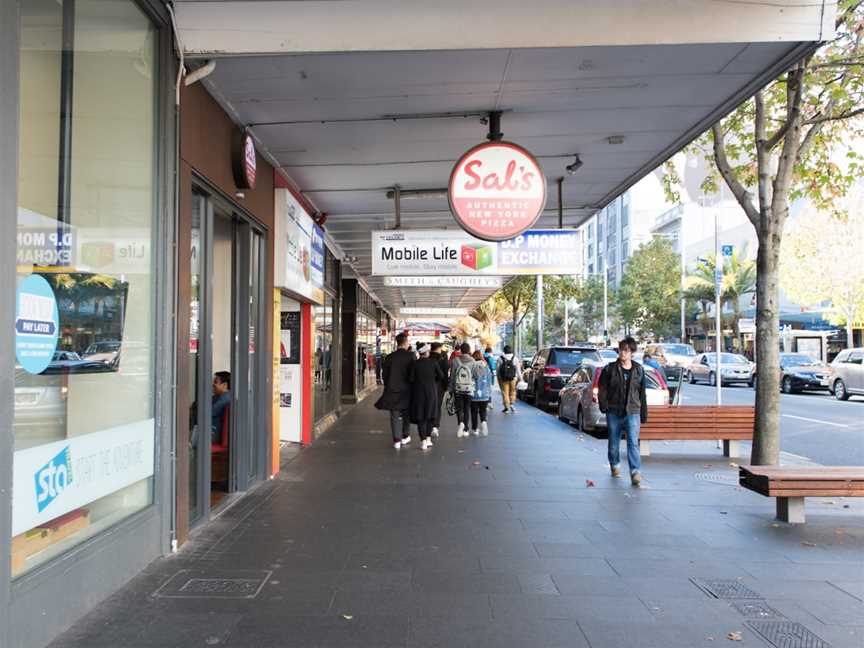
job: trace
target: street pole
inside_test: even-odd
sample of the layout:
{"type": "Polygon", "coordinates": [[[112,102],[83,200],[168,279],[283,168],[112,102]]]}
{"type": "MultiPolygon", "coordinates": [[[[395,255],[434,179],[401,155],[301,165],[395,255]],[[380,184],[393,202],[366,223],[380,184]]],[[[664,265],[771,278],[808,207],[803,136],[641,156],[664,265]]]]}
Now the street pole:
{"type": "Polygon", "coordinates": [[[722,377],[721,354],[721,314],[722,268],[722,264],[720,252],[719,231],[719,207],[715,207],[715,305],[716,335],[715,347],[716,357],[715,361],[716,373],[716,402],[719,407],[722,403],[722,377]]]}
{"type": "Polygon", "coordinates": [[[682,207],[681,218],[679,243],[681,256],[681,294],[680,315],[681,337],[681,343],[686,342],[686,314],[685,301],[686,279],[686,249],[685,244],[686,240],[684,226],[684,211],[682,207]]]}
{"type": "Polygon", "coordinates": [[[603,289],[604,299],[604,328],[603,333],[604,345],[608,346],[608,270],[604,257],[604,269],[603,273],[604,279],[603,289]]]}
{"type": "Polygon", "coordinates": [[[543,276],[539,274],[536,277],[536,292],[537,314],[537,350],[539,351],[543,346],[543,314],[544,310],[543,299],[543,276]]]}
{"type": "Polygon", "coordinates": [[[568,301],[566,298],[564,301],[564,346],[569,346],[568,327],[568,301]]]}

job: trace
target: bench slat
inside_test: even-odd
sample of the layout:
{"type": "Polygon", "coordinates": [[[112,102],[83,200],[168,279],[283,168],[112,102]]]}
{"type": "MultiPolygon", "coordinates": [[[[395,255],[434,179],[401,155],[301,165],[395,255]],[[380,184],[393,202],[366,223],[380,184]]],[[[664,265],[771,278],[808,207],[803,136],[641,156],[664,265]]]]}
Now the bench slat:
{"type": "Polygon", "coordinates": [[[787,489],[769,490],[768,497],[864,497],[864,491],[852,491],[841,489],[820,488],[809,490],[787,489]]]}

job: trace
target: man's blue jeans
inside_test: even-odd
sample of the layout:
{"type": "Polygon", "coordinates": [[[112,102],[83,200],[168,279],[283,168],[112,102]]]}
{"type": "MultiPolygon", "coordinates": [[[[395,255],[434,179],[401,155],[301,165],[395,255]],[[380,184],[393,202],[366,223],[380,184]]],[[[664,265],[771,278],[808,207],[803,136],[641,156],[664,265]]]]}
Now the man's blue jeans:
{"type": "Polygon", "coordinates": [[[641,469],[639,446],[640,414],[620,416],[607,412],[606,416],[608,431],[608,459],[611,467],[618,467],[620,463],[620,443],[622,434],[626,434],[627,444],[627,457],[631,475],[641,469]]]}

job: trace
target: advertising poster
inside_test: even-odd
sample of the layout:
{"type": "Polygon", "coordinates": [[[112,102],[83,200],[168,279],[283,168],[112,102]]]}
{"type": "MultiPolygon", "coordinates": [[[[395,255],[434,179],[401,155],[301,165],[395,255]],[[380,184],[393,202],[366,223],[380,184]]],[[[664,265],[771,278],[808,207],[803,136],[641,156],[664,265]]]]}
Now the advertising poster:
{"type": "Polygon", "coordinates": [[[323,303],[324,296],[323,288],[324,250],[323,231],[318,227],[290,192],[284,189],[276,189],[276,206],[275,287],[284,289],[316,303],[323,303]]]}

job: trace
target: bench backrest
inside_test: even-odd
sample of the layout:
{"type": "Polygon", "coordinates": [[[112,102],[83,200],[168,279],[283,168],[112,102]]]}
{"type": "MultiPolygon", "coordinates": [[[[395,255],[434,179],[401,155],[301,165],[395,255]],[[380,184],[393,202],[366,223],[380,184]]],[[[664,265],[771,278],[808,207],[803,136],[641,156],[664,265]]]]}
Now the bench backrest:
{"type": "Polygon", "coordinates": [[[653,406],[648,408],[648,422],[642,425],[640,431],[640,438],[646,440],[683,439],[697,440],[708,439],[748,440],[752,439],[755,422],[755,406],[710,406],[681,405],[679,406],[653,406]]]}

